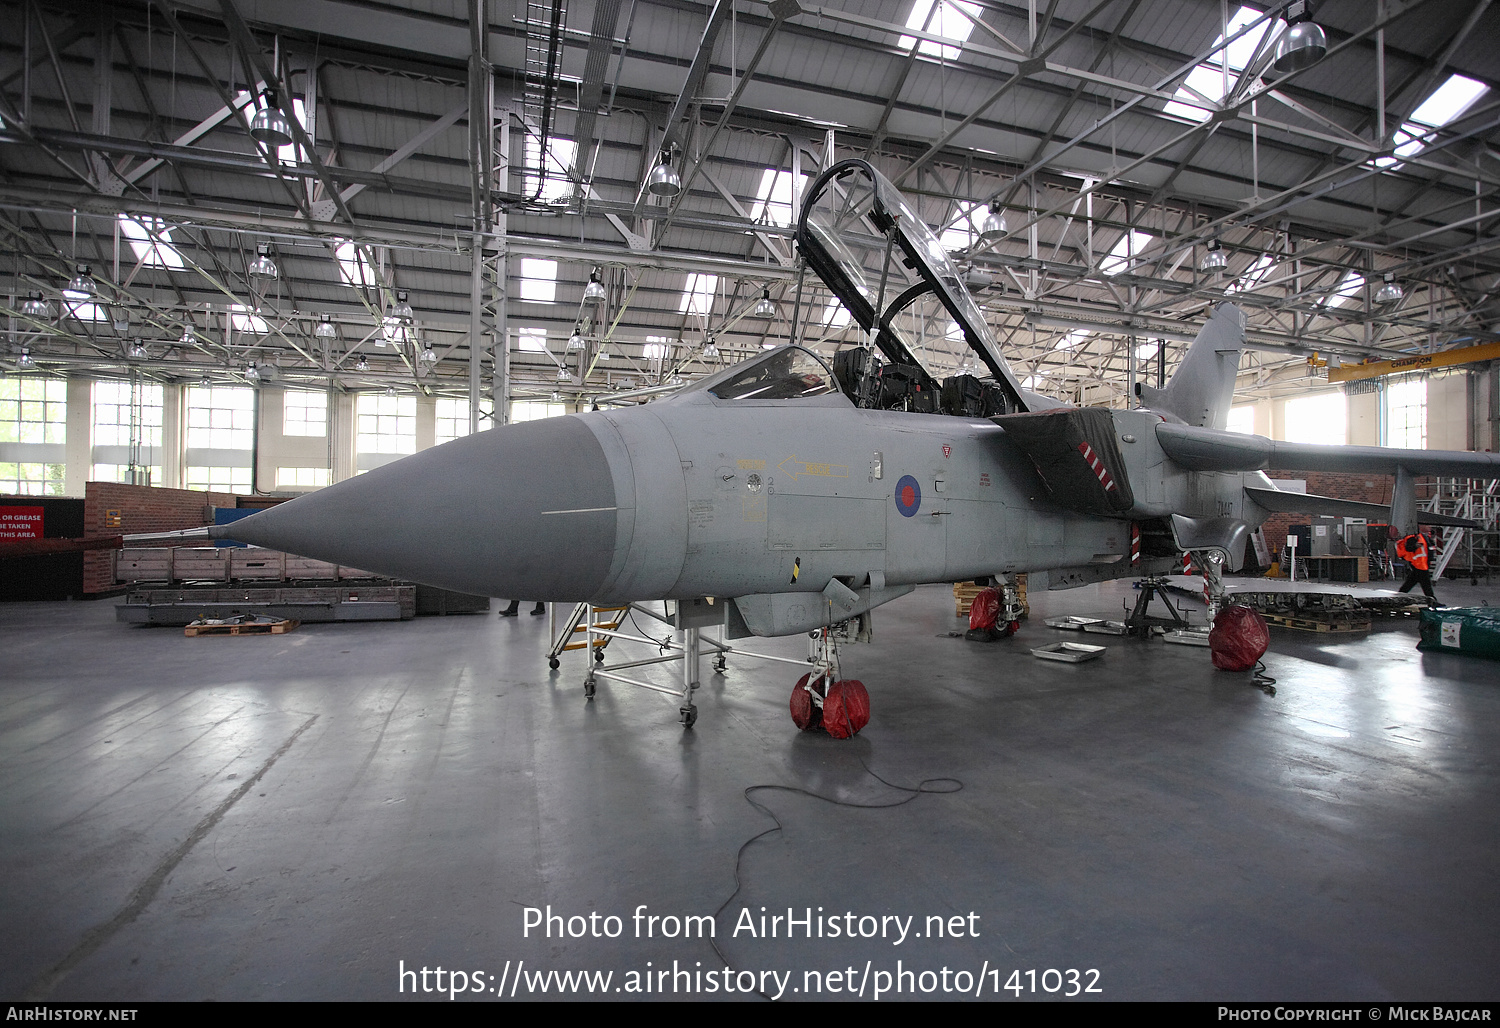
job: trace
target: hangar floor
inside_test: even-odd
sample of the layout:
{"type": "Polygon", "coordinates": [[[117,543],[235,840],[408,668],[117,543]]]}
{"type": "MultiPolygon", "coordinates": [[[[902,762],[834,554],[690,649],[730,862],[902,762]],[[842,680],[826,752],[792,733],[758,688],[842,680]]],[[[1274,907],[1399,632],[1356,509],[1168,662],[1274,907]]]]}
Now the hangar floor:
{"type": "MultiPolygon", "coordinates": [[[[1472,658],[1415,651],[1415,621],[1380,623],[1367,639],[1337,639],[1275,630],[1266,663],[1279,684],[1273,698],[1210,666],[1206,650],[1113,638],[1103,659],[1076,667],[1034,660],[1022,646],[1056,638],[1042,614],[1119,612],[1128,583],[1033,597],[1034,618],[1015,640],[987,645],[946,637],[959,627],[946,587],[923,588],[877,613],[875,643],[844,648],[844,672],[869,684],[875,719],[855,741],[795,732],[786,714],[793,668],[733,661],[727,676],[705,674],[696,729],[682,731],[669,697],[605,683],[592,703],[581,695],[582,656],[546,671],[544,618],[463,616],[390,624],[314,624],[282,637],[202,638],[115,623],[111,602],[0,606],[0,869],[4,911],[0,995],[38,999],[435,999],[456,984],[523,999],[566,987],[548,972],[611,972],[605,995],[723,996],[754,981],[783,998],[913,995],[946,998],[960,985],[1000,998],[1059,995],[1092,986],[1102,998],[1299,999],[1494,999],[1500,996],[1500,775],[1500,665],[1472,658]],[[742,795],[756,784],[779,784],[856,804],[838,806],[785,790],[753,794],[785,827],[743,850],[741,891],[717,917],[717,943],[736,975],[704,940],[681,937],[678,917],[715,914],[735,890],[736,850],[774,823],[742,795]],[[948,776],[964,787],[881,810],[858,807],[910,798],[898,786],[948,776]],[[525,929],[549,904],[553,915],[600,917],[525,929]]],[[[1448,602],[1479,603],[1487,589],[1444,584],[1448,602]]],[[[801,656],[803,640],[757,641],[765,651],[801,656]]]]}

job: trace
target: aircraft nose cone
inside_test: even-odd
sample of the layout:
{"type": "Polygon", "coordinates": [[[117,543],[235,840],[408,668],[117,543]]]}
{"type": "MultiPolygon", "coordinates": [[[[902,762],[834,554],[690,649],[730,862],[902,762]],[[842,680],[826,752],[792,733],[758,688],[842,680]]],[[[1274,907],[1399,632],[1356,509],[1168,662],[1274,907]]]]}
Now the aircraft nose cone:
{"type": "Polygon", "coordinates": [[[491,429],[430,449],[236,522],[224,533],[237,540],[425,584],[482,595],[579,602],[595,593],[608,572],[616,546],[616,498],[608,461],[596,438],[577,417],[560,417],[491,429]]]}

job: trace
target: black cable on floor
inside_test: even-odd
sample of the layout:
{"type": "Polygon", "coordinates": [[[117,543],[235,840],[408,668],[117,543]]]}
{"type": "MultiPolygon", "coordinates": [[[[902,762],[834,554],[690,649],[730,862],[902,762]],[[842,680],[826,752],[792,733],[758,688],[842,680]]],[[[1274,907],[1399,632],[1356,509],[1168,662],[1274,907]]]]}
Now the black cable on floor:
{"type": "MultiPolygon", "coordinates": [[[[964,786],[960,779],[948,777],[936,777],[922,780],[916,787],[902,786],[888,781],[874,772],[861,759],[861,764],[869,775],[887,787],[911,794],[907,798],[888,803],[861,803],[834,799],[799,787],[771,784],[753,785],[744,789],[744,798],[752,807],[771,818],[775,825],[747,839],[737,850],[734,868],[735,890],[713,914],[714,924],[718,924],[719,916],[739,894],[743,887],[740,871],[744,853],[750,845],[771,834],[782,831],[784,827],[774,812],[752,798],[752,794],[762,791],[773,791],[805,796],[836,806],[863,809],[881,809],[897,807],[910,803],[924,793],[937,794],[951,794],[962,790],[964,786]],[[936,783],[951,783],[952,788],[929,788],[936,783]]],[[[719,947],[715,936],[709,939],[712,948],[728,970],[735,970],[719,947]]],[[[757,994],[768,1001],[772,998],[757,990],[757,994]]]]}
{"type": "Polygon", "coordinates": [[[1252,674],[1251,685],[1261,689],[1269,696],[1274,696],[1276,692],[1275,685],[1276,679],[1266,674],[1266,667],[1262,660],[1257,660],[1252,674]]]}

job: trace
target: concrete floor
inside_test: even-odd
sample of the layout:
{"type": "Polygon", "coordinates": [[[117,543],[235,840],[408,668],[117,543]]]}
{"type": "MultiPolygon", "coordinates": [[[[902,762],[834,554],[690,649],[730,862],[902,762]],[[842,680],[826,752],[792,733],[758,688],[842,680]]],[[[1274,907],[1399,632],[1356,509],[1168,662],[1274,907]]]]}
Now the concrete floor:
{"type": "MultiPolygon", "coordinates": [[[[735,660],[726,676],[705,675],[696,729],[681,730],[671,698],[610,683],[585,703],[580,655],[547,672],[544,618],[463,616],[400,623],[308,625],[287,636],[188,639],[176,631],[115,624],[112,602],[0,605],[0,888],[7,930],[0,939],[0,996],[61,999],[434,999],[399,969],[463,969],[465,986],[526,996],[538,971],[612,971],[607,996],[626,999],[648,971],[714,972],[723,998],[724,963],[704,940],[637,936],[631,915],[713,915],[733,892],[736,850],[773,823],[744,799],[746,786],[777,783],[856,803],[890,803],[907,795],[881,784],[951,776],[964,788],[885,810],[838,806],[785,791],[754,794],[785,826],[744,850],[742,891],[717,919],[719,946],[736,971],[790,973],[782,999],[803,998],[817,971],[825,987],[935,989],[979,982],[985,997],[1096,986],[1104,999],[1495,999],[1500,996],[1500,664],[1415,650],[1415,621],[1380,623],[1367,639],[1328,638],[1275,630],[1266,663],[1279,682],[1273,698],[1210,666],[1207,651],[1110,637],[1102,660],[1076,667],[1035,661],[1023,647],[1065,636],[1039,624],[1046,613],[1116,613],[1131,595],[1128,583],[1033,597],[1034,618],[1016,639],[986,646],[946,636],[959,628],[946,587],[926,587],[878,612],[876,643],[844,648],[844,673],[869,685],[875,718],[852,742],[795,732],[786,713],[793,668],[735,660]],[[760,911],[860,918],[912,917],[907,938],[816,938],[758,938],[734,929],[743,907],[759,922],[760,911]],[[619,938],[524,936],[527,907],[621,918],[619,938]],[[964,937],[931,937],[929,916],[964,937]]],[[[1448,602],[1478,602],[1487,590],[1445,584],[1448,602]]],[[[801,656],[803,640],[756,641],[766,651],[801,656]]]]}

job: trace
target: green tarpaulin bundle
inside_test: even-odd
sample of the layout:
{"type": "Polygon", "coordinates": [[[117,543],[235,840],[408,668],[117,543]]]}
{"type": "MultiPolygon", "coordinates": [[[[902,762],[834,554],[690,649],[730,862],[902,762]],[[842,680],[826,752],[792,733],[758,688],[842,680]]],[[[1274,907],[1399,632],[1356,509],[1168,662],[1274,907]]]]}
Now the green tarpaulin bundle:
{"type": "Polygon", "coordinates": [[[1473,607],[1469,608],[1448,608],[1424,610],[1421,614],[1419,650],[1453,652],[1500,659],[1500,607],[1473,607]]]}

